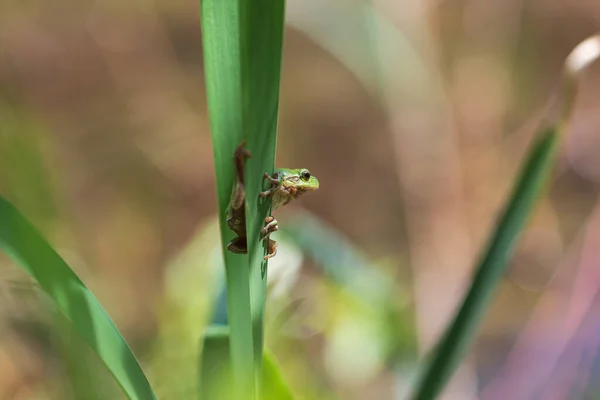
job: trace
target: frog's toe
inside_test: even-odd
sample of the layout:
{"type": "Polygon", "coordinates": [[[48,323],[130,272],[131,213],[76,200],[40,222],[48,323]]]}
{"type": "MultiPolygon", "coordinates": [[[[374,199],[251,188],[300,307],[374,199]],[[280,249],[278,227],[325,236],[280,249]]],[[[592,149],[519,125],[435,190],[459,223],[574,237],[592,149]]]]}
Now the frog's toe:
{"type": "Polygon", "coordinates": [[[279,181],[277,178],[277,173],[275,173],[272,177],[270,174],[266,173],[263,174],[264,179],[268,180],[273,186],[278,186],[279,182],[279,181]]]}
{"type": "Polygon", "coordinates": [[[264,219],[266,224],[261,230],[261,234],[266,236],[263,239],[263,240],[268,237],[271,233],[278,230],[278,222],[274,217],[270,216],[264,219]]]}
{"type": "Polygon", "coordinates": [[[264,241],[268,239],[270,234],[278,230],[278,226],[274,226],[270,228],[269,228],[265,234],[264,234],[265,236],[261,239],[264,241]]]}
{"type": "Polygon", "coordinates": [[[267,255],[264,256],[264,260],[267,260],[273,257],[277,254],[277,245],[275,241],[274,240],[270,240],[268,246],[268,248],[267,255]]]}
{"type": "Polygon", "coordinates": [[[259,198],[263,198],[273,196],[273,195],[277,190],[277,188],[272,188],[267,190],[259,192],[259,198]]]}

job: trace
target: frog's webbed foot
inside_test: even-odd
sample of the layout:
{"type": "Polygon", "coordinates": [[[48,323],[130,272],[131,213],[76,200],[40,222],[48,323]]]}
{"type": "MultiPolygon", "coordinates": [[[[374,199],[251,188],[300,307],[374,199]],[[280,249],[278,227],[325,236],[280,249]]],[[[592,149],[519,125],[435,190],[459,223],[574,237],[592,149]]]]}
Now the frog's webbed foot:
{"type": "Polygon", "coordinates": [[[278,222],[274,217],[270,216],[265,219],[265,226],[261,230],[261,235],[264,235],[262,239],[263,241],[268,240],[268,248],[267,255],[263,258],[266,260],[275,256],[277,252],[277,246],[275,241],[270,238],[270,234],[278,230],[278,222]]]}
{"type": "Polygon", "coordinates": [[[237,237],[228,242],[227,249],[232,252],[238,254],[246,254],[247,252],[247,238],[237,237]]]}

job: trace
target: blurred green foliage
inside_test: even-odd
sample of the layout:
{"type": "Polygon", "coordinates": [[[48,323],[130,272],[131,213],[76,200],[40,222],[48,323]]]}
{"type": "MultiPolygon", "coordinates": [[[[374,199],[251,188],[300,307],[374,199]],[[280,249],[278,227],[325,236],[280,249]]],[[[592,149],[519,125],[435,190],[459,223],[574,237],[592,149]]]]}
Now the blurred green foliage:
{"type": "MultiPolygon", "coordinates": [[[[301,1],[288,3],[282,98],[278,100],[283,1],[265,13],[271,2],[241,2],[243,11],[233,10],[236,2],[203,0],[202,7],[219,7],[230,19],[227,25],[212,21],[216,34],[199,29],[197,4],[161,1],[141,4],[8,3],[0,5],[0,194],[19,209],[97,296],[133,347],[159,399],[188,399],[212,387],[201,382],[198,357],[213,358],[202,340],[215,314],[226,323],[226,295],[242,300],[233,323],[242,328],[246,365],[264,361],[263,394],[267,397],[317,399],[358,398],[403,398],[420,368],[419,359],[428,324],[441,315],[425,315],[418,307],[423,294],[441,303],[448,301],[447,293],[417,293],[421,266],[410,252],[422,245],[442,263],[456,254],[469,258],[469,250],[451,234],[455,224],[464,224],[474,248],[491,228],[529,141],[533,126],[568,50],[597,26],[593,10],[582,3],[565,8],[554,5],[470,4],[447,2],[419,10],[392,2],[301,1]],[[269,262],[268,290],[260,244],[248,258],[221,251],[232,233],[219,228],[231,189],[232,150],[245,135],[254,157],[247,163],[250,192],[260,190],[262,173],[271,171],[275,155],[275,130],[279,122],[277,165],[306,164],[323,183],[319,193],[300,202],[310,213],[297,206],[281,213],[278,256],[269,262]],[[226,291],[225,263],[242,285],[226,291]],[[209,118],[212,130],[229,132],[210,143],[209,118]],[[216,120],[210,93],[221,98],[216,120]],[[452,215],[456,203],[467,209],[463,217],[452,215]],[[209,92],[210,113],[202,92],[209,92]],[[262,334],[268,352],[262,358],[262,334]]],[[[1,258],[0,296],[0,398],[121,398],[122,392],[84,338],[52,305],[52,300],[8,259],[1,258]],[[23,295],[35,291],[35,300],[23,295]]],[[[507,265],[547,281],[540,265],[554,269],[597,201],[595,152],[596,75],[591,73],[584,90],[553,194],[530,224],[554,235],[554,243],[533,235],[533,244],[507,265]]],[[[460,315],[426,381],[425,397],[438,393],[473,340],[477,325],[485,319],[469,363],[476,375],[469,383],[474,392],[498,375],[506,354],[497,355],[522,329],[539,297],[558,294],[553,286],[531,292],[512,282],[502,286],[482,319],[482,309],[506,265],[517,227],[503,238],[492,279],[460,315]]],[[[255,236],[270,204],[254,202],[256,193],[250,193],[250,232],[255,236]]],[[[452,289],[468,264],[430,270],[452,289]]],[[[585,366],[565,363],[555,369],[589,372],[585,366]]],[[[216,357],[222,361],[226,351],[216,346],[216,357]]],[[[520,385],[506,385],[507,398],[520,385]]],[[[218,390],[227,385],[214,380],[218,390]]]]}

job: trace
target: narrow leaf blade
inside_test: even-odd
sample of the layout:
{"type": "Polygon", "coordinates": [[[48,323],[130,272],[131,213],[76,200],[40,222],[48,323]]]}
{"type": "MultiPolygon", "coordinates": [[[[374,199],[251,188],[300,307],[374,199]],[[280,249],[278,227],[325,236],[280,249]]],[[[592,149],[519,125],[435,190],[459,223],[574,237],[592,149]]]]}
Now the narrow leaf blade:
{"type": "Polygon", "coordinates": [[[512,195],[503,214],[500,219],[486,251],[477,268],[469,290],[460,308],[453,321],[438,344],[432,358],[426,367],[425,372],[413,398],[420,400],[430,400],[439,395],[466,353],[472,341],[493,293],[505,270],[517,240],[539,198],[553,165],[558,141],[558,129],[552,128],[543,132],[537,139],[528,155],[512,195]]]}
{"type": "Polygon", "coordinates": [[[240,0],[240,18],[242,37],[241,55],[242,59],[242,78],[244,109],[244,129],[248,145],[253,154],[246,171],[246,184],[247,230],[249,247],[251,304],[255,360],[257,365],[257,380],[261,382],[260,376],[263,348],[265,302],[266,298],[267,262],[263,260],[266,243],[260,242],[259,233],[270,210],[271,201],[259,201],[259,193],[263,187],[264,173],[272,174],[274,167],[278,116],[279,94],[284,26],[285,0],[240,0]]]}
{"type": "Polygon", "coordinates": [[[250,307],[250,275],[248,267],[248,257],[244,255],[237,255],[227,251],[225,246],[234,236],[226,224],[226,210],[229,203],[234,178],[233,155],[236,147],[243,138],[242,120],[243,116],[241,76],[239,6],[238,0],[201,0],[201,19],[209,116],[215,166],[223,256],[224,256],[227,288],[227,310],[230,327],[232,373],[238,398],[252,398],[254,391],[254,361],[251,314],[250,307]]]}
{"type": "Polygon", "coordinates": [[[59,311],[72,323],[75,330],[89,345],[105,364],[129,398],[143,400],[156,398],[138,362],[114,323],[107,314],[96,298],[81,281],[66,263],[11,203],[0,196],[0,248],[24,270],[34,278],[55,303],[59,311]]]}

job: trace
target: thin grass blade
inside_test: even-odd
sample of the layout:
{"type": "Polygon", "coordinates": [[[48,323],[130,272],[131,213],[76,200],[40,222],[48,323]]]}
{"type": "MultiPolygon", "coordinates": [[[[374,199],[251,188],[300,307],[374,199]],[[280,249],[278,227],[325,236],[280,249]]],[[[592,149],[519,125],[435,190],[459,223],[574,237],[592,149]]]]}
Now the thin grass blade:
{"type": "Polygon", "coordinates": [[[250,306],[250,276],[247,256],[234,254],[227,251],[225,246],[234,236],[227,226],[225,216],[230,197],[234,179],[233,156],[235,149],[245,136],[243,128],[242,79],[240,52],[239,0],[202,0],[201,5],[201,19],[208,105],[215,166],[222,243],[227,285],[227,310],[230,327],[232,373],[238,398],[252,398],[254,391],[254,363],[252,325],[250,306]]]}
{"type": "Polygon", "coordinates": [[[539,198],[553,166],[558,142],[558,131],[554,127],[545,131],[538,137],[526,159],[519,178],[506,208],[497,225],[488,247],[477,268],[470,288],[457,314],[433,353],[433,357],[426,366],[423,377],[412,399],[425,400],[433,399],[439,395],[466,353],[480,323],[497,285],[503,275],[516,243],[539,198]]]}
{"type": "Polygon", "coordinates": [[[95,297],[57,253],[11,203],[0,196],[0,249],[8,255],[19,266],[34,278],[55,303],[59,311],[72,323],[75,330],[101,359],[130,399],[145,400],[156,398],[136,358],[113,322],[95,297]]]}
{"type": "Polygon", "coordinates": [[[285,0],[240,0],[240,18],[242,37],[242,79],[244,110],[244,129],[248,145],[253,154],[246,171],[246,200],[247,230],[249,247],[251,304],[255,360],[257,365],[257,382],[261,382],[260,375],[262,360],[263,338],[267,275],[267,262],[262,259],[266,252],[266,243],[260,242],[259,233],[270,210],[270,201],[259,201],[259,193],[263,187],[263,173],[273,174],[276,143],[282,52],[283,43],[285,0]]]}
{"type": "Polygon", "coordinates": [[[433,399],[439,394],[458,365],[472,340],[483,313],[499,280],[504,272],[515,243],[540,195],[541,190],[548,177],[554,163],[561,138],[575,105],[580,75],[595,61],[600,57],[600,33],[587,38],[576,46],[565,60],[561,90],[552,99],[553,106],[547,116],[548,124],[552,126],[538,136],[524,166],[513,195],[498,225],[488,248],[477,270],[469,291],[458,313],[446,331],[425,371],[424,377],[415,394],[415,399],[433,399]]]}
{"type": "Polygon", "coordinates": [[[232,238],[225,225],[225,212],[229,199],[233,176],[231,160],[235,147],[243,138],[253,157],[246,162],[245,175],[246,203],[246,228],[248,240],[248,257],[230,254],[224,248],[227,283],[228,319],[230,324],[232,368],[236,382],[242,382],[244,393],[251,387],[246,373],[250,370],[248,358],[253,355],[254,379],[260,385],[261,377],[267,273],[267,262],[262,259],[266,252],[266,244],[260,240],[260,231],[270,211],[271,203],[269,199],[259,200],[259,193],[264,187],[263,173],[272,174],[274,167],[285,12],[285,0],[203,0],[202,5],[202,18],[208,99],[217,178],[222,236],[224,245],[232,238]],[[248,333],[248,318],[251,318],[252,331],[248,333]],[[248,340],[252,340],[252,348],[248,350],[248,340]]]}

